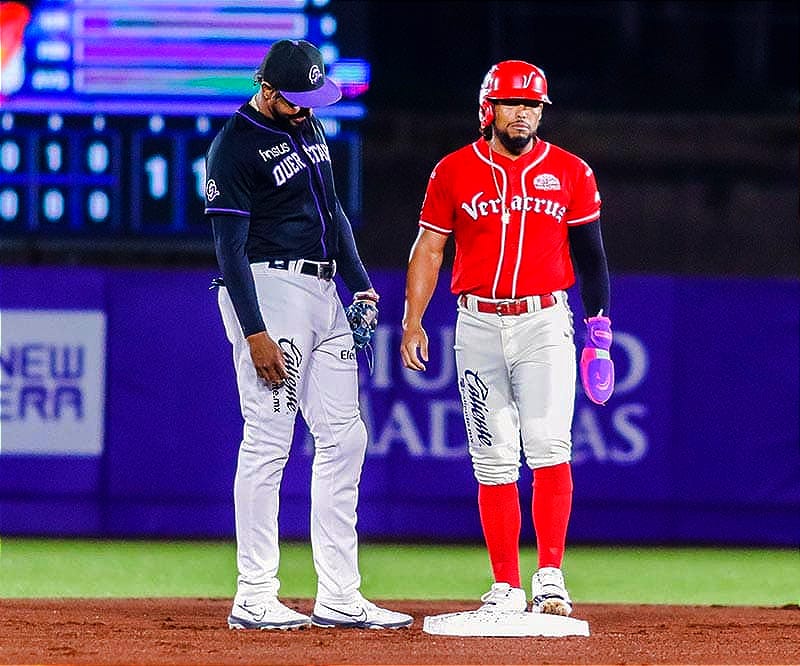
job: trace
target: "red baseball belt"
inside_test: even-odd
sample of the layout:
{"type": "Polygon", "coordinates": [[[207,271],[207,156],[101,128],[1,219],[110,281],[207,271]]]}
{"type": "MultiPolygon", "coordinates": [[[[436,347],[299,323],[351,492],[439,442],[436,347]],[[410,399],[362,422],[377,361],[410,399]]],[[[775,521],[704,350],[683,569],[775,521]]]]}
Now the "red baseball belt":
{"type": "Polygon", "coordinates": [[[461,306],[473,312],[496,314],[501,316],[518,315],[534,312],[553,306],[557,303],[556,295],[552,293],[529,296],[516,299],[487,299],[468,294],[460,294],[459,301],[461,306]]]}

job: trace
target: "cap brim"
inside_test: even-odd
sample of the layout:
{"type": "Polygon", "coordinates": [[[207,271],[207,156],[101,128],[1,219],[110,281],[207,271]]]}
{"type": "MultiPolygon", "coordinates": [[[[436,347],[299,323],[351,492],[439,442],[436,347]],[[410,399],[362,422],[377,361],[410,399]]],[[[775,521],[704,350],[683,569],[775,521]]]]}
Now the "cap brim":
{"type": "Polygon", "coordinates": [[[282,96],[291,103],[306,108],[317,107],[330,105],[341,99],[342,93],[338,86],[331,80],[327,78],[320,88],[310,91],[302,92],[280,91],[282,96]]]}

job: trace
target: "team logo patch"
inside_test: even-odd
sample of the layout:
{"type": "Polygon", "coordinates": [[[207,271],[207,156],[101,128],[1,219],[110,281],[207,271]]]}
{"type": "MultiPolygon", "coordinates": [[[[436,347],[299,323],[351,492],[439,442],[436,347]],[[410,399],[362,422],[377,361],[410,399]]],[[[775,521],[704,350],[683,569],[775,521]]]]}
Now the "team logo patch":
{"type": "Polygon", "coordinates": [[[206,184],[206,197],[209,202],[213,201],[216,197],[220,195],[220,192],[215,181],[213,179],[209,179],[206,184]]]}
{"type": "Polygon", "coordinates": [[[312,65],[308,72],[308,76],[309,80],[312,84],[316,85],[319,79],[323,76],[320,68],[316,65],[312,65]]]}
{"type": "Polygon", "coordinates": [[[540,174],[534,178],[533,184],[535,189],[552,191],[561,189],[560,181],[557,177],[551,174],[540,174]]]}

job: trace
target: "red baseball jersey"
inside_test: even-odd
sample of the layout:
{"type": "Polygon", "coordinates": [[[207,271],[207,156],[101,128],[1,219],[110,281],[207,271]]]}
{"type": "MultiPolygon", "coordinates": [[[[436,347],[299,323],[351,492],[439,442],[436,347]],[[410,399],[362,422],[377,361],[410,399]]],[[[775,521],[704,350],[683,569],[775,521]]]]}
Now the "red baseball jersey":
{"type": "Polygon", "coordinates": [[[513,160],[490,150],[488,143],[482,138],[446,156],[432,170],[422,207],[419,224],[424,228],[446,235],[454,234],[455,254],[451,286],[453,293],[469,293],[488,298],[516,298],[570,288],[575,281],[568,240],[567,226],[589,223],[599,218],[601,201],[592,170],[581,158],[539,138],[529,152],[513,160]]]}

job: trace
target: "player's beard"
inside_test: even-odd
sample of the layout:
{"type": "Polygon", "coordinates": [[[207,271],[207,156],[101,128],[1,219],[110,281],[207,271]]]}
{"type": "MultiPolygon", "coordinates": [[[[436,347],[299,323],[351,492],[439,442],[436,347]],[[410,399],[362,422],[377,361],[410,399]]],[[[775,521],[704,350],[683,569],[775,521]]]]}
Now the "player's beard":
{"type": "Polygon", "coordinates": [[[311,110],[310,108],[301,108],[297,113],[289,115],[287,114],[280,114],[277,119],[279,123],[290,129],[293,129],[298,127],[310,116],[311,110]]]}
{"type": "Polygon", "coordinates": [[[531,142],[536,140],[536,132],[533,130],[526,132],[517,133],[512,136],[506,131],[501,131],[495,126],[493,129],[500,143],[511,153],[517,155],[521,154],[524,150],[531,142]]]}

